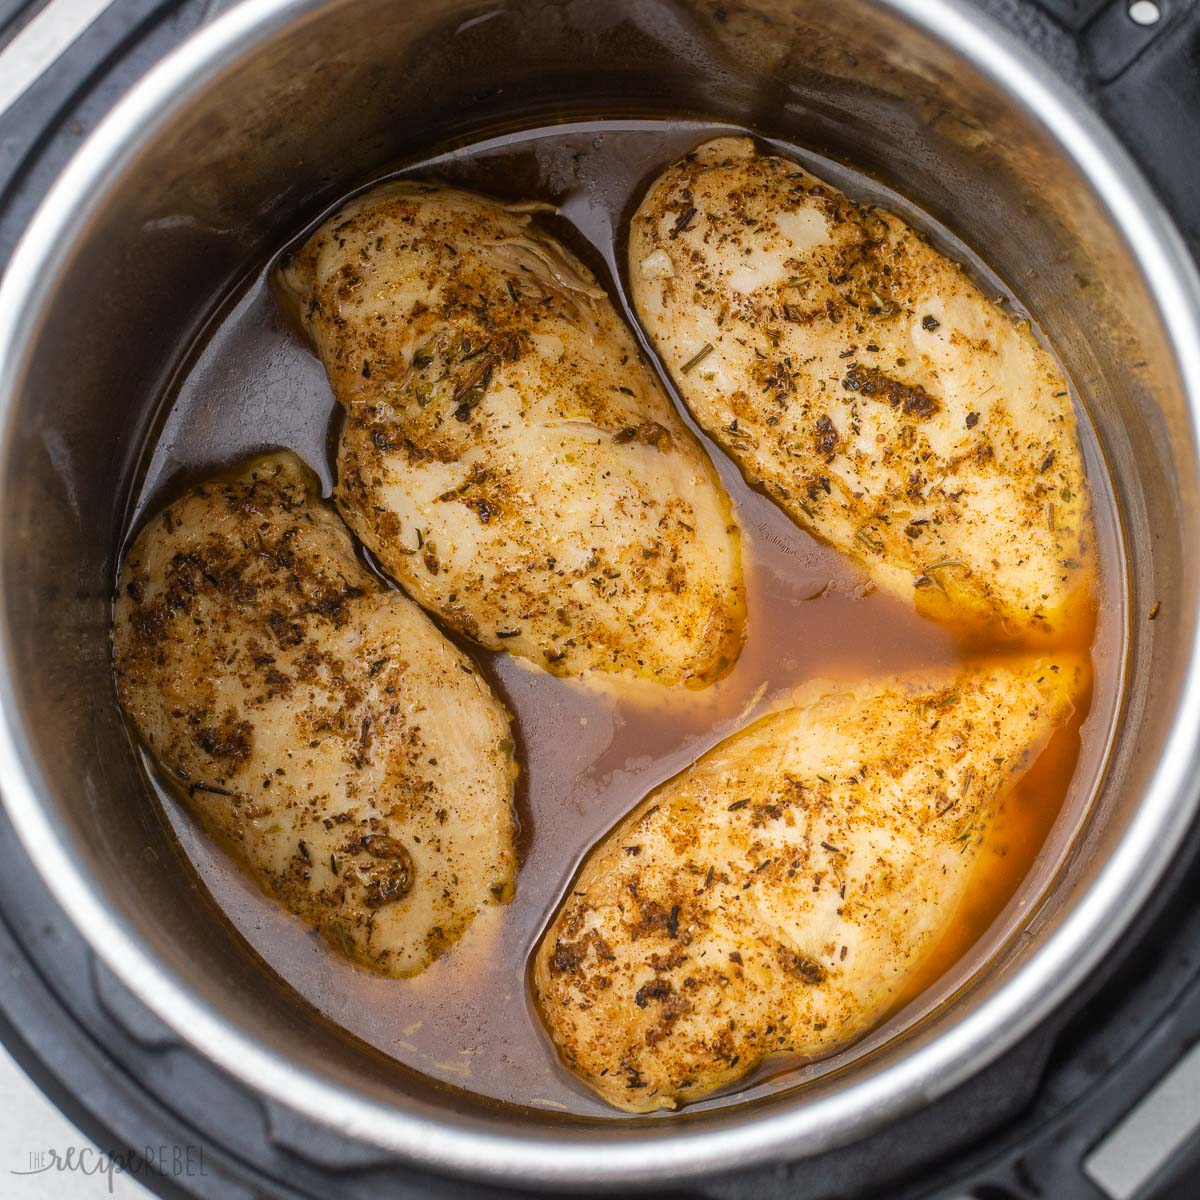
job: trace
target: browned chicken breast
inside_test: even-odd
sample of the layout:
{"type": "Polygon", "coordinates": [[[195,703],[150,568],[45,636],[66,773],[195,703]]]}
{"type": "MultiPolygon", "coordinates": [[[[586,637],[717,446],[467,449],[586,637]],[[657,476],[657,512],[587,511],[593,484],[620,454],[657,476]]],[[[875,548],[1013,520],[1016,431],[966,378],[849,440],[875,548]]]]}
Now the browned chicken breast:
{"type": "Polygon", "coordinates": [[[529,209],[442,186],[402,181],[382,185],[346,205],[317,231],[283,270],[280,279],[323,361],[346,416],[339,447],[337,503],[348,524],[406,590],[453,629],[491,649],[520,655],[560,675],[600,669],[698,686],[719,677],[735,660],[743,638],[744,604],[738,538],[727,497],[705,455],[679,418],[613,307],[586,268],[533,222],[529,209]]]}
{"type": "Polygon", "coordinates": [[[134,541],[121,570],[113,637],[119,696],[136,732],[209,830],[238,856],[269,895],[314,926],[336,947],[371,969],[397,977],[417,973],[456,939],[483,907],[508,900],[514,881],[513,748],[507,714],[475,669],[408,598],[386,589],[360,564],[348,532],[317,494],[315,477],[290,453],[277,453],[255,461],[235,477],[197,486],[149,522],[134,541]]]}
{"type": "Polygon", "coordinates": [[[632,219],[629,272],[637,311],[694,416],[738,462],[748,479],[772,496],[799,524],[864,564],[877,584],[940,620],[1019,632],[1059,629],[1088,588],[1093,552],[1087,489],[1071,398],[1061,371],[1028,330],[982,295],[963,272],[893,214],[859,204],[787,159],[759,153],[748,138],[725,138],[708,143],[662,173],[632,219]]]}
{"type": "Polygon", "coordinates": [[[673,1108],[735,1082],[772,1053],[824,1056],[868,1030],[887,1014],[948,926],[966,889],[985,833],[1006,792],[1071,712],[1086,667],[1076,658],[1026,660],[937,675],[805,688],[795,706],[762,719],[721,744],[650,796],[593,851],[535,954],[534,983],[543,1018],[566,1063],[610,1104],[634,1113],[673,1108]]]}

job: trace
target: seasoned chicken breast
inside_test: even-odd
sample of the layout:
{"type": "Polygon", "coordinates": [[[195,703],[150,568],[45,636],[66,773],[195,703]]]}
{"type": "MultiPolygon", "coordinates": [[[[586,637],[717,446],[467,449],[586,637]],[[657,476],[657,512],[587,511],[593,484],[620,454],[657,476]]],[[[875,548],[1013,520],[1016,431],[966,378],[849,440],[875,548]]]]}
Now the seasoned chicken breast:
{"type": "Polygon", "coordinates": [[[609,1103],[633,1113],[672,1108],[733,1083],[771,1054],[826,1055],[864,1032],[886,1015],[955,915],[989,824],[1005,794],[1070,712],[1086,668],[1075,658],[1026,660],[928,676],[806,688],[793,707],[764,718],[721,744],[652,794],[593,851],[535,954],[534,981],[541,1013],[566,1063],[609,1103]]]}
{"type": "Polygon", "coordinates": [[[281,281],[325,365],[346,417],[339,446],[337,502],[347,522],[395,579],[453,629],[493,650],[507,650],[562,676],[595,669],[699,686],[719,677],[735,660],[743,637],[744,601],[738,538],[728,499],[708,460],[673,408],[608,299],[583,264],[533,223],[529,206],[511,206],[445,186],[399,181],[380,186],[349,203],[319,229],[282,271],[281,281]]]}
{"type": "Polygon", "coordinates": [[[455,940],[483,907],[508,900],[514,880],[513,749],[507,713],[471,664],[408,598],[383,587],[360,563],[346,529],[318,497],[315,478],[291,453],[278,453],[257,460],[233,478],[200,484],[145,525],[126,556],[120,576],[113,637],[119,698],[138,735],[207,828],[239,857],[267,893],[314,926],[336,947],[375,971],[397,976],[416,974],[455,940]]]}
{"type": "Polygon", "coordinates": [[[748,138],[725,138],[708,143],[672,166],[654,183],[631,223],[630,278],[637,311],[694,416],[738,462],[749,481],[765,489],[800,525],[863,563],[879,586],[943,621],[1022,632],[1060,629],[1076,601],[1087,595],[1093,555],[1088,492],[1069,389],[1056,363],[1027,328],[984,297],[963,272],[893,214],[859,204],[787,159],[759,153],[748,138]]]}

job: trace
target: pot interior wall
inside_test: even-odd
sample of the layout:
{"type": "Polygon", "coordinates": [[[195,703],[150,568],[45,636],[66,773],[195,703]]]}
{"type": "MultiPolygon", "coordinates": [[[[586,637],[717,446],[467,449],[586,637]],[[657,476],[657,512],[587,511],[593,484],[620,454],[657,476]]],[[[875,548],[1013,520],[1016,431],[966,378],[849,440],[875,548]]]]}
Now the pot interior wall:
{"type": "MultiPolygon", "coordinates": [[[[9,420],[0,504],[9,667],[30,756],[55,819],[110,905],[176,977],[262,1043],[310,1070],[395,1107],[526,1130],[566,1117],[493,1108],[434,1085],[347,1038],[304,1007],[247,950],[184,867],[138,773],[112,690],[107,633],[113,574],[140,452],[170,374],[212,308],[240,275],[342,193],[431,143],[473,138],[560,115],[699,113],[753,128],[876,174],[979,249],[1048,331],[1087,403],[1107,454],[1128,541],[1133,620],[1124,725],[1090,820],[1030,927],[1043,933],[1065,917],[1129,819],[1172,713],[1188,647],[1197,537],[1191,425],[1152,296],[1100,202],[1030,114],[1017,110],[996,86],[893,15],[866,2],[654,0],[512,0],[501,6],[468,0],[346,0],[294,8],[292,20],[194,86],[183,104],[163,112],[100,188],[83,198],[72,238],[63,246],[9,420]],[[1143,617],[1159,601],[1162,614],[1152,627],[1143,617]]],[[[966,990],[954,1012],[937,1015],[875,1056],[882,1063],[940,1032],[955,1015],[980,1002],[1036,942],[1019,938],[966,990]]],[[[730,1109],[702,1120],[729,1124],[745,1115],[730,1109]]],[[[603,1122],[604,1136],[620,1137],[622,1122],[603,1122]]]]}

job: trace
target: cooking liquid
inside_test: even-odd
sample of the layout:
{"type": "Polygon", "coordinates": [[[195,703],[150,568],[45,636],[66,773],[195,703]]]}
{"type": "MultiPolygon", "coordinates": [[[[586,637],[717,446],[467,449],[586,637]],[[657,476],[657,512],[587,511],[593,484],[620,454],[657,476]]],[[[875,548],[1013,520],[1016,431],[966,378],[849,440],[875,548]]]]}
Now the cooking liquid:
{"type": "MultiPolygon", "coordinates": [[[[872,587],[861,569],[801,531],[774,504],[746,485],[731,460],[699,433],[733,500],[742,532],[749,615],[747,644],[731,674],[701,693],[600,679],[589,684],[553,678],[512,657],[467,647],[514,714],[522,769],[517,795],[523,861],[512,903],[485,911],[447,954],[415,979],[395,981],[358,969],[265,896],[193,820],[178,795],[147,770],[183,852],[225,915],[273,970],[330,1020],[418,1072],[496,1100],[594,1116],[618,1116],[562,1068],[539,1022],[527,985],[527,965],[538,938],[589,848],[644,796],[739,727],[783,702],[794,687],[816,677],[845,679],[954,665],[1014,648],[960,638],[872,587]]],[[[709,1107],[795,1085],[877,1045],[948,996],[1016,925],[1045,887],[1083,814],[1102,765],[1118,697],[1123,643],[1123,578],[1115,508],[1093,432],[1081,411],[1080,426],[1093,494],[1099,554],[1097,605],[1053,643],[1093,650],[1094,689],[1012,792],[986,836],[973,882],[949,930],[879,1028],[858,1044],[818,1063],[774,1059],[732,1092],[691,1106],[709,1107]]],[[[270,263],[228,299],[182,364],[146,453],[144,476],[132,523],[193,483],[263,449],[285,446],[298,452],[332,489],[337,410],[322,367],[280,312],[270,291],[270,263]]],[[[621,232],[651,178],[668,162],[710,137],[742,131],[692,120],[575,122],[528,130],[436,154],[396,174],[438,178],[502,197],[554,201],[560,215],[542,220],[592,266],[628,317],[621,232]]],[[[1007,291],[978,258],[901,197],[808,152],[777,147],[858,198],[883,204],[924,230],[992,296],[1007,291]]]]}

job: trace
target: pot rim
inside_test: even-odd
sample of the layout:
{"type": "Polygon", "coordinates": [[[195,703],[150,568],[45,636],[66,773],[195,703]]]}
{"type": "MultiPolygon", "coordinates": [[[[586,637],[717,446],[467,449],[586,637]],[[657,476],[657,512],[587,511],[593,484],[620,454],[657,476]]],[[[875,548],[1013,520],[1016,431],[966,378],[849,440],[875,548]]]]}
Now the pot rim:
{"type": "MultiPolygon", "coordinates": [[[[725,1111],[723,1126],[654,1123],[635,1131],[614,1124],[612,1136],[578,1135],[559,1125],[533,1136],[497,1132],[470,1118],[422,1116],[367,1099],[272,1052],[195,996],[103,901],[103,887],[79,862],[39,797],[45,788],[23,733],[9,672],[12,632],[0,612],[0,775],[5,806],[29,856],[53,894],[96,952],[134,994],[190,1045],[253,1090],[319,1124],[395,1153],[424,1168],[502,1183],[570,1187],[675,1181],[758,1162],[811,1155],[847,1143],[951,1089],[1016,1043],[1076,988],[1121,935],[1162,876],[1192,821],[1200,798],[1200,743],[1193,715],[1200,712],[1200,662],[1194,613],[1180,704],[1146,794],[1114,851],[1067,918],[996,991],[939,1037],[831,1092],[774,1113],[725,1111]]],[[[1180,235],[1128,154],[1098,117],[989,18],[954,0],[869,0],[941,42],[998,86],[1043,127],[1093,188],[1122,232],[1154,295],[1188,399],[1192,429],[1200,428],[1200,279],[1180,235]]],[[[92,133],[56,181],[18,244],[0,287],[0,446],[6,454],[24,350],[37,335],[40,308],[71,249],[73,233],[138,151],[141,143],[186,105],[194,91],[266,38],[317,10],[325,0],[246,0],[191,36],[143,77],[92,133]]]]}

